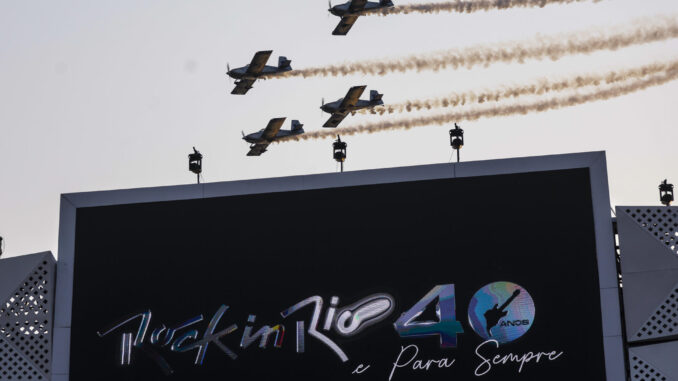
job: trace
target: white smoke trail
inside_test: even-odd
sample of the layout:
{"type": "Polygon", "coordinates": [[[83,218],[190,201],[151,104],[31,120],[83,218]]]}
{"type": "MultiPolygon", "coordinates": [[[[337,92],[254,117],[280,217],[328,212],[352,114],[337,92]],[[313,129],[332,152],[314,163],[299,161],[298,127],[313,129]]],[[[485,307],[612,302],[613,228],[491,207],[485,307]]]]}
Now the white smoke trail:
{"type": "Polygon", "coordinates": [[[339,132],[342,136],[393,130],[402,130],[431,125],[447,125],[455,122],[476,120],[482,118],[500,117],[548,111],[613,98],[632,93],[651,87],[661,85],[669,82],[678,79],[678,70],[673,69],[663,73],[640,79],[634,79],[622,84],[615,84],[608,88],[598,90],[585,94],[575,93],[542,100],[505,105],[500,104],[490,107],[477,108],[436,115],[363,124],[345,128],[320,130],[277,140],[280,142],[334,138],[339,132]]]}
{"type": "Polygon", "coordinates": [[[556,80],[544,78],[530,84],[508,86],[497,89],[478,92],[472,91],[460,93],[454,93],[448,96],[419,100],[411,100],[399,103],[389,104],[359,111],[362,114],[376,114],[408,112],[437,108],[452,107],[475,103],[480,104],[488,102],[497,102],[505,99],[516,98],[525,95],[541,95],[553,92],[572,90],[603,84],[613,84],[635,78],[642,78],[652,74],[678,69],[678,60],[664,63],[656,63],[639,67],[604,73],[581,75],[556,80]]]}
{"type": "MultiPolygon", "coordinates": [[[[390,8],[386,8],[370,14],[386,15],[395,14],[407,14],[412,13],[433,14],[443,12],[466,13],[471,13],[481,11],[500,10],[512,8],[542,8],[550,4],[566,4],[587,1],[589,0],[458,0],[456,1],[433,3],[405,5],[400,5],[390,8]]],[[[595,3],[602,0],[590,0],[595,3]]]]}
{"type": "Polygon", "coordinates": [[[528,42],[510,42],[492,46],[486,45],[455,50],[442,51],[425,55],[416,55],[391,59],[359,61],[342,64],[296,70],[280,74],[272,78],[291,77],[340,76],[357,74],[370,75],[383,75],[394,72],[419,71],[437,71],[450,68],[485,66],[496,63],[521,63],[529,59],[549,59],[556,60],[568,55],[590,53],[603,50],[615,50],[629,46],[666,40],[678,37],[678,16],[659,17],[634,21],[635,26],[614,28],[615,32],[607,32],[599,30],[591,30],[570,34],[538,38],[528,42]]]}

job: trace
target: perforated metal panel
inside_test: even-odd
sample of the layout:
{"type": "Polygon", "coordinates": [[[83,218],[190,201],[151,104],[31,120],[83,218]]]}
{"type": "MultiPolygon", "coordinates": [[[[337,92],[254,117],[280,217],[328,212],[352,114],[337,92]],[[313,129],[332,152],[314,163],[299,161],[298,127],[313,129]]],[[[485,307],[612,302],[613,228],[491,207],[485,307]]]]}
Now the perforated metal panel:
{"type": "Polygon", "coordinates": [[[668,381],[671,380],[664,375],[645,361],[641,359],[636,355],[632,355],[630,358],[630,366],[631,380],[636,381],[668,381]]]}
{"type": "Polygon", "coordinates": [[[618,208],[617,218],[619,234],[622,276],[624,284],[623,289],[627,338],[628,342],[641,343],[651,340],[678,339],[678,295],[676,291],[678,284],[678,256],[676,252],[678,221],[678,207],[668,207],[626,206],[618,208]]]}
{"type": "Polygon", "coordinates": [[[50,380],[54,284],[55,274],[55,263],[50,253],[42,253],[24,257],[11,258],[15,261],[4,260],[0,262],[0,273],[12,271],[16,277],[18,271],[23,271],[24,278],[8,293],[6,288],[0,291],[4,298],[0,306],[0,381],[9,380],[50,380]]]}
{"type": "Polygon", "coordinates": [[[678,348],[678,207],[621,206],[616,208],[619,235],[626,329],[631,380],[678,381],[678,363],[676,359],[678,348]]]}
{"type": "Polygon", "coordinates": [[[664,301],[647,320],[636,334],[639,339],[652,339],[675,335],[678,334],[678,284],[676,284],[664,301]]]}
{"type": "Polygon", "coordinates": [[[637,208],[633,209],[629,208],[625,209],[626,213],[636,220],[639,224],[663,243],[675,254],[678,254],[678,245],[676,245],[678,238],[678,208],[666,208],[668,207],[652,208],[647,207],[645,208],[637,208]]]}

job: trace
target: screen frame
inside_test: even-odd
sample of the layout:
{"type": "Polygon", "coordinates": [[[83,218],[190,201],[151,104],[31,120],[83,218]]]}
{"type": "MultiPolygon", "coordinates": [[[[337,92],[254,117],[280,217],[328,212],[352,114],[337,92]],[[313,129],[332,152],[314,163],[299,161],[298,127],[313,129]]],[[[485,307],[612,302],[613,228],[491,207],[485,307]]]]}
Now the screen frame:
{"type": "MultiPolygon", "coordinates": [[[[610,380],[626,379],[626,369],[622,333],[617,270],[615,260],[614,238],[610,205],[605,151],[468,162],[438,164],[274,178],[133,189],[62,194],[60,201],[59,237],[53,337],[52,381],[69,381],[70,347],[76,217],[78,208],[207,198],[354,186],[454,178],[472,177],[584,168],[589,168],[591,188],[601,309],[606,378],[610,380]]],[[[552,208],[557,212],[558,205],[555,199],[552,208]]]]}

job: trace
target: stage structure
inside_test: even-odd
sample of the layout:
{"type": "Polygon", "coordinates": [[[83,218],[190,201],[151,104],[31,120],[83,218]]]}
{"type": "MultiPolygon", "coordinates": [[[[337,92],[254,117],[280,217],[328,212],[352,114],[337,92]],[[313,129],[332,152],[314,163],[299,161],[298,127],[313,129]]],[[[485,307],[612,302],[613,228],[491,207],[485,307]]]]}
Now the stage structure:
{"type": "Polygon", "coordinates": [[[55,261],[50,251],[34,254],[8,258],[0,260],[0,311],[0,381],[11,380],[20,380],[47,381],[51,379],[54,293],[55,289],[55,261]]]}
{"type": "Polygon", "coordinates": [[[169,187],[70,194],[62,195],[52,380],[156,380],[262,380],[294,378],[300,380],[433,380],[467,379],[506,380],[622,380],[626,378],[618,282],[604,152],[409,167],[169,187]]]}
{"type": "Polygon", "coordinates": [[[678,363],[675,358],[678,353],[678,207],[654,206],[618,206],[616,209],[621,260],[625,324],[630,370],[632,380],[656,380],[673,381],[678,380],[678,363]]]}

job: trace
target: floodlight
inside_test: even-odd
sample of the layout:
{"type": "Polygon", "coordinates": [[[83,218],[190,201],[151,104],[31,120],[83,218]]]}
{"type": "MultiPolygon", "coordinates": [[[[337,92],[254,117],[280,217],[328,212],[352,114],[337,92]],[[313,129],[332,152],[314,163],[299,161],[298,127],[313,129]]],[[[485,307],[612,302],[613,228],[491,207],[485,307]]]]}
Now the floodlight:
{"type": "Polygon", "coordinates": [[[661,184],[660,182],[659,189],[660,199],[661,203],[667,206],[670,206],[671,202],[675,201],[674,200],[673,188],[674,188],[673,184],[668,183],[666,178],[661,184]]]}
{"type": "Polygon", "coordinates": [[[341,172],[343,172],[343,163],[346,159],[346,154],[347,144],[346,142],[342,142],[339,136],[340,135],[337,135],[337,139],[333,144],[333,156],[334,160],[335,160],[341,164],[341,172]]]}
{"type": "Polygon", "coordinates": [[[200,174],[202,171],[202,158],[203,158],[202,154],[193,147],[194,153],[188,154],[189,162],[189,170],[197,175],[198,185],[200,182],[200,174]]]}
{"type": "Polygon", "coordinates": [[[464,130],[462,129],[455,123],[455,127],[456,128],[449,130],[450,140],[450,144],[453,149],[457,151],[457,162],[461,161],[460,160],[460,150],[464,144],[464,130]]]}

